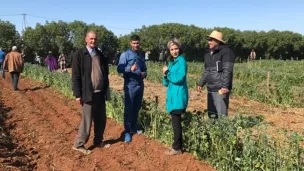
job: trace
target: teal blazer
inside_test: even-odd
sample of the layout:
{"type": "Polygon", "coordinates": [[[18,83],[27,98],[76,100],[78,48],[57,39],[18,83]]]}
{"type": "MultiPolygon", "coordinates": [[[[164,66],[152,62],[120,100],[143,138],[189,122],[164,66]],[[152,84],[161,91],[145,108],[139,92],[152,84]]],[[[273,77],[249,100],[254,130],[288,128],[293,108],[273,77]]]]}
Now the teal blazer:
{"type": "Polygon", "coordinates": [[[189,95],[188,96],[187,75],[187,64],[184,56],[180,55],[172,61],[169,62],[167,75],[163,77],[162,81],[163,85],[167,87],[166,100],[166,109],[169,113],[174,110],[185,109],[187,108],[189,95]]]}

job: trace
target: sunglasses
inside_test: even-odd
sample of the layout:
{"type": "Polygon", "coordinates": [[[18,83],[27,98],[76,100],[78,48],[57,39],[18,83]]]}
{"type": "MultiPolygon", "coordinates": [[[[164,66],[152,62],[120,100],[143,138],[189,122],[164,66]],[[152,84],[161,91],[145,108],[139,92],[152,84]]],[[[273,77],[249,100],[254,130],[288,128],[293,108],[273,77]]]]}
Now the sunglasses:
{"type": "Polygon", "coordinates": [[[208,37],[207,40],[210,41],[215,41],[216,39],[208,37]]]}

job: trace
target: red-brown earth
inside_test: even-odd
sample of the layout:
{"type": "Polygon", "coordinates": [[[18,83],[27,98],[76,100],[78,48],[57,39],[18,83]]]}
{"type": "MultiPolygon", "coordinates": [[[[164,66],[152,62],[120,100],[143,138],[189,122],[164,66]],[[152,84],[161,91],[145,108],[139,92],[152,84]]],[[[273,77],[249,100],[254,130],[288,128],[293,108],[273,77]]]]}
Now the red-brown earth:
{"type": "MultiPolygon", "coordinates": [[[[154,170],[187,170],[192,171],[201,170],[210,171],[215,170],[206,163],[197,159],[193,156],[187,153],[176,156],[166,156],[163,152],[170,147],[148,138],[143,135],[134,135],[132,143],[126,144],[120,139],[123,127],[112,120],[108,119],[104,139],[112,143],[111,147],[106,149],[95,148],[90,155],[84,155],[71,149],[72,145],[76,136],[81,117],[81,107],[74,100],[70,100],[54,89],[27,78],[20,78],[19,91],[12,91],[11,81],[7,75],[7,80],[0,80],[1,103],[0,108],[2,116],[5,120],[1,127],[6,128],[9,132],[11,139],[9,143],[2,145],[0,142],[0,170],[53,170],[66,171],[73,170],[86,171],[111,170],[115,171],[122,170],[154,170]]],[[[87,147],[92,144],[92,136],[87,144],[87,147]]]]}

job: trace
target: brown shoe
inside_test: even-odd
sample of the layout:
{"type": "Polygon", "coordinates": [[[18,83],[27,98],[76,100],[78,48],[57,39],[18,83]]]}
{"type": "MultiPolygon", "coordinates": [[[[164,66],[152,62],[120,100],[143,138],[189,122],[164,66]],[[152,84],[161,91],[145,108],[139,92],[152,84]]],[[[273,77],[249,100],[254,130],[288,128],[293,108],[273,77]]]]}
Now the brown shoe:
{"type": "Polygon", "coordinates": [[[86,149],[84,146],[76,147],[73,146],[72,149],[80,152],[86,155],[90,154],[91,152],[91,151],[86,149]]]}
{"type": "Polygon", "coordinates": [[[167,151],[164,153],[167,155],[175,155],[182,154],[182,150],[177,150],[171,149],[167,151]]]}

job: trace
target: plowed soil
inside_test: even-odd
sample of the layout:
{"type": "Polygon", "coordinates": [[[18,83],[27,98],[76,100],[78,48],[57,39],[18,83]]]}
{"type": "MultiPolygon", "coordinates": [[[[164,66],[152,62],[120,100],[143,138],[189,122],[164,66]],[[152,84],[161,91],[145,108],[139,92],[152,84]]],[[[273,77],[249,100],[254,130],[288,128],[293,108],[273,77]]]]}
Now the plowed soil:
{"type": "MultiPolygon", "coordinates": [[[[66,171],[73,170],[77,171],[98,170],[111,170],[115,171],[126,170],[142,171],[147,170],[177,170],[190,171],[203,170],[210,171],[215,170],[206,163],[198,160],[193,156],[187,153],[176,156],[165,156],[164,151],[170,147],[148,138],[142,135],[134,135],[131,143],[127,144],[122,141],[121,134],[124,128],[113,120],[108,119],[105,133],[105,140],[112,144],[110,148],[105,149],[95,148],[90,155],[84,155],[71,149],[73,143],[77,133],[81,115],[81,107],[73,100],[68,99],[55,90],[42,84],[27,78],[21,78],[19,86],[20,91],[12,91],[11,81],[8,74],[6,80],[0,80],[1,105],[0,106],[1,116],[4,121],[0,123],[0,127],[5,128],[8,134],[0,136],[0,139],[9,135],[9,142],[4,143],[0,143],[0,170],[39,170],[43,171],[54,170],[66,171]]],[[[86,146],[89,147],[92,143],[92,136],[86,146]]],[[[118,81],[121,78],[116,77],[118,81]]]]}

